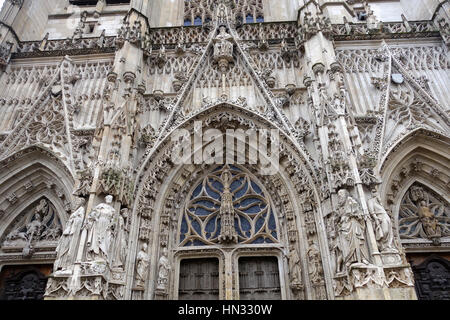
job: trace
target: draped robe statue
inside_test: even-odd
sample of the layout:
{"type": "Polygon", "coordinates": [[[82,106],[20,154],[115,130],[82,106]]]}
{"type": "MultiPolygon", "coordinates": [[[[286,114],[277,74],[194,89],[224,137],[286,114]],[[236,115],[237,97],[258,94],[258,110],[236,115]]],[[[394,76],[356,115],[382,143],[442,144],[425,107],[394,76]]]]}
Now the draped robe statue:
{"type": "Polygon", "coordinates": [[[169,277],[169,272],[171,268],[169,261],[167,257],[168,253],[166,248],[165,248],[160,258],[158,266],[159,270],[158,271],[158,284],[157,289],[161,290],[165,290],[167,286],[167,284],[169,277]]]}
{"type": "Polygon", "coordinates": [[[86,227],[88,229],[87,246],[88,247],[87,254],[88,260],[99,260],[108,261],[110,247],[112,239],[112,235],[113,225],[112,221],[115,211],[115,210],[111,205],[113,197],[109,195],[105,197],[105,202],[98,205],[94,208],[88,216],[86,227]]]}
{"type": "Polygon", "coordinates": [[[145,242],[142,246],[142,248],[139,252],[137,256],[136,269],[136,286],[139,287],[143,287],[145,283],[147,275],[147,272],[149,264],[149,256],[147,252],[148,248],[147,244],[145,242]]]}
{"type": "Polygon", "coordinates": [[[368,264],[369,256],[365,236],[365,222],[359,204],[350,196],[348,191],[344,189],[338,191],[338,200],[340,217],[339,228],[339,235],[342,247],[344,258],[344,262],[347,267],[349,267],[354,264],[368,264]]]}
{"type": "Polygon", "coordinates": [[[128,210],[126,208],[121,210],[117,222],[115,230],[116,231],[115,238],[115,245],[113,255],[113,267],[119,268],[123,268],[125,263],[127,247],[127,232],[125,223],[127,218],[128,210]]]}
{"type": "Polygon", "coordinates": [[[57,249],[56,247],[57,257],[54,266],[55,271],[61,271],[70,265],[70,260],[75,257],[76,253],[77,245],[77,237],[80,233],[85,214],[84,203],[85,205],[85,198],[78,198],[75,200],[74,211],[70,217],[65,228],[61,237],[57,249]]]}
{"type": "Polygon", "coordinates": [[[394,238],[392,226],[392,222],[390,217],[384,208],[378,195],[376,189],[372,189],[372,197],[368,201],[368,209],[374,220],[376,225],[376,236],[378,243],[379,241],[381,251],[395,251],[394,244],[393,245],[394,238]]]}
{"type": "Polygon", "coordinates": [[[301,286],[302,284],[301,267],[300,263],[300,259],[294,247],[295,246],[290,246],[288,257],[289,264],[290,280],[292,286],[301,286]]]}

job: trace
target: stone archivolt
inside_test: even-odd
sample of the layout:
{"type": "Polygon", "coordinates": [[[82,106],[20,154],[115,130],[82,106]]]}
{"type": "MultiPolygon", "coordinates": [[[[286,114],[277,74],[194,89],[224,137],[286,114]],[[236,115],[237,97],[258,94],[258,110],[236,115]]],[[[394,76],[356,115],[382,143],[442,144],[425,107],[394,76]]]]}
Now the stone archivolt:
{"type": "Polygon", "coordinates": [[[46,289],[46,298],[137,299],[177,299],[179,280],[176,273],[183,259],[206,257],[219,259],[219,294],[221,299],[239,299],[239,270],[239,256],[276,256],[283,280],[282,299],[345,299],[414,297],[412,274],[403,249],[430,246],[448,249],[449,224],[448,199],[449,178],[447,149],[450,125],[444,106],[448,104],[445,74],[449,67],[447,52],[448,21],[440,8],[434,21],[380,23],[367,3],[361,6],[344,0],[343,10],[367,13],[366,21],[334,23],[325,7],[311,0],[299,9],[298,21],[264,22],[264,1],[189,1],[183,3],[184,27],[151,28],[146,15],[134,7],[125,14],[114,37],[102,31],[88,37],[86,27],[92,17],[102,16],[102,11],[81,13],[79,24],[67,39],[50,39],[48,33],[41,41],[0,42],[0,168],[11,168],[11,176],[0,172],[0,220],[0,263],[5,260],[42,259],[57,262],[46,289]],[[195,135],[194,121],[202,121],[203,129],[278,129],[280,133],[280,171],[272,176],[261,175],[257,165],[176,165],[170,157],[179,144],[171,140],[171,133],[182,128],[195,135]],[[26,156],[42,160],[44,164],[25,163],[26,156]],[[378,40],[363,46],[347,40],[378,40]],[[430,38],[429,44],[417,44],[416,38],[430,38]],[[388,39],[404,38],[402,43],[394,45],[388,39]],[[26,207],[17,204],[25,198],[26,207]]]}

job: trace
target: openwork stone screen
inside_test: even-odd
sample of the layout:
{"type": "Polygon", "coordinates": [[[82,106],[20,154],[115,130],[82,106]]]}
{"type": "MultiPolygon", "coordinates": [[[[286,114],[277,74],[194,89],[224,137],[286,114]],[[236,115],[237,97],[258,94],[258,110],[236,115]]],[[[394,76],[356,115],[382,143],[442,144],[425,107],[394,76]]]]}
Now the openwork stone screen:
{"type": "MultiPolygon", "coordinates": [[[[216,5],[219,1],[211,0],[184,0],[184,26],[198,25],[202,25],[211,21],[216,5]]],[[[236,19],[242,23],[247,23],[264,22],[263,5],[262,0],[234,0],[233,15],[236,19]]]]}

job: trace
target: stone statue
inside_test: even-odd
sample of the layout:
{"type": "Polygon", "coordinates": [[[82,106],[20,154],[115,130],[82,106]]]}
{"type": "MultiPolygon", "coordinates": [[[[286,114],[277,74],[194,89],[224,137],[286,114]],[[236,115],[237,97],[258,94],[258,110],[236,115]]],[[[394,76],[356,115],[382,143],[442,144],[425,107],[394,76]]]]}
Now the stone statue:
{"type": "Polygon", "coordinates": [[[333,237],[332,240],[331,244],[332,252],[334,255],[335,274],[340,274],[343,270],[344,259],[343,254],[342,248],[338,237],[333,237]]]}
{"type": "Polygon", "coordinates": [[[373,218],[375,222],[376,228],[375,227],[377,241],[379,242],[381,251],[396,251],[393,243],[394,239],[393,231],[392,226],[392,222],[390,217],[381,203],[381,200],[375,187],[372,191],[372,197],[368,201],[368,209],[373,218]]]}
{"type": "Polygon", "coordinates": [[[27,238],[29,242],[33,241],[33,239],[38,238],[41,234],[45,226],[43,223],[41,214],[37,212],[34,216],[34,220],[27,224],[26,229],[27,229],[26,234],[27,238]]]}
{"type": "Polygon", "coordinates": [[[127,243],[128,233],[126,229],[126,224],[125,224],[127,217],[129,209],[125,208],[120,211],[120,214],[117,220],[115,231],[115,246],[113,256],[113,267],[121,268],[123,269],[125,263],[127,248],[127,243]]]}
{"type": "Polygon", "coordinates": [[[441,236],[441,229],[438,221],[434,213],[430,210],[426,204],[426,201],[422,200],[418,207],[418,216],[422,224],[424,232],[428,238],[432,239],[435,244],[439,244],[439,239],[441,236]]]}
{"type": "Polygon", "coordinates": [[[316,245],[311,243],[308,253],[309,273],[311,281],[313,284],[317,284],[321,282],[323,279],[323,270],[320,253],[316,245]]]}
{"type": "Polygon", "coordinates": [[[291,285],[296,287],[302,285],[301,266],[299,257],[296,250],[295,250],[294,246],[290,245],[289,250],[288,259],[289,263],[290,281],[291,285]]]}
{"type": "Polygon", "coordinates": [[[234,221],[235,215],[233,203],[233,196],[230,190],[231,178],[231,173],[226,169],[221,176],[224,186],[219,214],[221,221],[221,230],[220,235],[218,239],[220,243],[238,243],[238,236],[235,229],[234,221]]]}
{"type": "Polygon", "coordinates": [[[70,259],[78,253],[76,251],[78,242],[75,240],[80,233],[82,225],[85,215],[85,211],[84,207],[85,203],[85,199],[80,197],[75,200],[74,211],[70,217],[65,228],[61,237],[58,245],[56,249],[57,255],[56,260],[54,264],[54,269],[56,272],[68,267],[70,263],[70,259]]]}
{"type": "Polygon", "coordinates": [[[163,252],[160,258],[158,265],[158,282],[157,289],[160,290],[166,290],[167,285],[169,277],[169,273],[171,269],[171,265],[170,264],[167,256],[168,254],[167,248],[164,248],[163,252]]]}
{"type": "Polygon", "coordinates": [[[344,189],[338,190],[338,201],[340,217],[339,224],[339,238],[342,250],[343,250],[344,264],[348,267],[355,265],[364,264],[368,266],[369,262],[367,245],[365,239],[365,222],[359,204],[350,196],[348,191],[344,189]]]}
{"type": "Polygon", "coordinates": [[[229,63],[233,61],[233,42],[232,44],[233,37],[226,32],[227,28],[223,25],[219,27],[219,34],[215,37],[214,42],[214,59],[218,64],[222,72],[226,71],[229,63]]]}
{"type": "Polygon", "coordinates": [[[149,264],[149,256],[147,252],[148,248],[147,244],[145,242],[142,246],[142,248],[139,252],[137,256],[136,267],[136,286],[139,287],[144,287],[147,275],[147,272],[149,264]]]}
{"type": "Polygon", "coordinates": [[[102,203],[96,206],[87,217],[86,228],[88,229],[87,246],[88,247],[87,256],[88,260],[99,260],[108,261],[109,251],[112,239],[112,232],[113,226],[112,219],[116,210],[111,205],[113,198],[110,194],[104,198],[106,203],[102,203]]]}

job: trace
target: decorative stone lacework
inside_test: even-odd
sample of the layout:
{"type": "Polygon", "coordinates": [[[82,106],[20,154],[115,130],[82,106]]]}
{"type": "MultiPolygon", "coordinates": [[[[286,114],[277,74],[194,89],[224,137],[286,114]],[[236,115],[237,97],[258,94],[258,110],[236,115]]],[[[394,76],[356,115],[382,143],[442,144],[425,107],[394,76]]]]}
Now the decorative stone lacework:
{"type": "Polygon", "coordinates": [[[184,26],[197,25],[201,25],[206,23],[212,20],[213,12],[215,5],[216,1],[212,0],[184,0],[184,26]]]}
{"type": "Polygon", "coordinates": [[[384,138],[384,150],[388,150],[392,145],[411,130],[421,127],[436,131],[446,132],[449,128],[444,124],[448,121],[437,113],[423,98],[409,83],[405,83],[391,86],[387,114],[386,127],[391,128],[384,138]]]}
{"type": "Polygon", "coordinates": [[[55,76],[58,69],[57,65],[50,65],[46,66],[38,67],[13,66],[8,74],[2,79],[0,87],[0,110],[11,115],[10,117],[3,117],[0,123],[0,131],[6,131],[11,130],[14,126],[35,102],[42,88],[45,87],[46,83],[55,76]]]}
{"type": "Polygon", "coordinates": [[[423,22],[399,22],[383,23],[380,30],[371,30],[366,23],[355,23],[333,24],[332,27],[333,36],[334,40],[352,40],[375,39],[386,37],[387,35],[391,38],[403,38],[431,36],[438,36],[439,33],[434,25],[431,21],[427,21],[423,22]]]}
{"type": "Polygon", "coordinates": [[[199,58],[192,55],[184,55],[182,56],[172,56],[168,57],[165,63],[161,67],[155,64],[151,65],[149,69],[149,75],[173,74],[180,73],[187,74],[190,70],[195,61],[199,58]]]}
{"type": "Polygon", "coordinates": [[[96,50],[102,53],[110,51],[114,51],[116,46],[115,42],[116,38],[115,36],[100,36],[102,37],[88,38],[84,38],[75,40],[69,39],[63,39],[51,40],[45,39],[41,41],[28,41],[19,43],[14,54],[16,57],[39,56],[51,55],[58,54],[58,52],[71,51],[81,51],[84,53],[95,53],[96,50]]]}
{"type": "Polygon", "coordinates": [[[362,72],[382,72],[383,66],[381,62],[377,60],[377,49],[358,49],[354,50],[350,49],[345,49],[343,50],[337,50],[336,55],[337,59],[343,68],[345,72],[349,73],[362,72]]]}
{"type": "Polygon", "coordinates": [[[237,18],[235,19],[243,23],[264,22],[263,5],[262,0],[234,0],[235,4],[235,8],[233,10],[233,16],[237,18]]]}
{"type": "Polygon", "coordinates": [[[450,62],[447,56],[447,49],[443,46],[423,46],[419,47],[406,47],[396,48],[390,47],[391,51],[403,65],[403,67],[409,71],[412,70],[425,70],[448,69],[450,68],[450,62]]]}
{"type": "Polygon", "coordinates": [[[301,57],[297,54],[292,55],[290,61],[285,60],[280,53],[275,51],[267,52],[253,51],[250,55],[257,66],[259,70],[263,70],[268,69],[272,70],[274,69],[297,68],[302,68],[301,57]]]}
{"type": "MultiPolygon", "coordinates": [[[[234,229],[237,235],[239,243],[248,244],[273,243],[279,242],[273,208],[267,199],[267,195],[249,175],[236,167],[230,166],[231,179],[230,188],[234,213],[234,229]]],[[[203,179],[192,192],[189,200],[186,205],[181,223],[180,234],[180,246],[199,246],[218,243],[222,234],[224,217],[221,213],[223,205],[224,185],[222,175],[226,170],[222,165],[203,179]]]]}
{"type": "MultiPolygon", "coordinates": [[[[234,87],[243,87],[252,85],[253,81],[248,73],[242,66],[243,62],[240,56],[234,56],[236,63],[232,65],[228,69],[225,74],[226,78],[227,86],[234,87]]],[[[210,60],[205,61],[207,64],[202,73],[202,74],[196,84],[196,88],[221,87],[222,85],[221,80],[222,74],[219,70],[212,65],[214,63],[210,60]]]]}
{"type": "MultiPolygon", "coordinates": [[[[184,0],[184,26],[198,25],[202,25],[211,21],[216,7],[219,1],[211,0],[184,0]]],[[[241,23],[247,23],[262,22],[264,21],[263,6],[262,0],[232,0],[230,4],[233,16],[241,23]]]]}
{"type": "Polygon", "coordinates": [[[28,126],[25,131],[21,144],[26,145],[32,145],[38,143],[52,145],[63,148],[67,141],[66,139],[65,128],[62,103],[54,99],[48,106],[44,112],[35,115],[32,122],[28,126]]]}
{"type": "Polygon", "coordinates": [[[285,22],[281,23],[259,24],[246,24],[237,30],[238,35],[241,40],[261,40],[261,34],[270,41],[276,39],[280,40],[283,39],[295,39],[298,35],[298,30],[296,22],[285,22]]]}
{"type": "Polygon", "coordinates": [[[446,237],[450,236],[450,206],[447,202],[434,192],[425,186],[419,183],[414,183],[408,190],[402,200],[399,212],[399,229],[400,237],[404,239],[408,239],[423,238],[421,239],[433,238],[430,234],[430,226],[432,230],[433,222],[434,221],[424,220],[423,213],[425,211],[430,212],[435,216],[436,220],[435,233],[441,237],[446,237]]]}
{"type": "Polygon", "coordinates": [[[176,44],[180,42],[185,43],[202,43],[207,42],[210,31],[206,28],[194,27],[189,27],[187,28],[159,28],[151,29],[150,34],[151,43],[156,47],[160,47],[162,44],[167,45],[172,44],[172,45],[176,44]]]}

